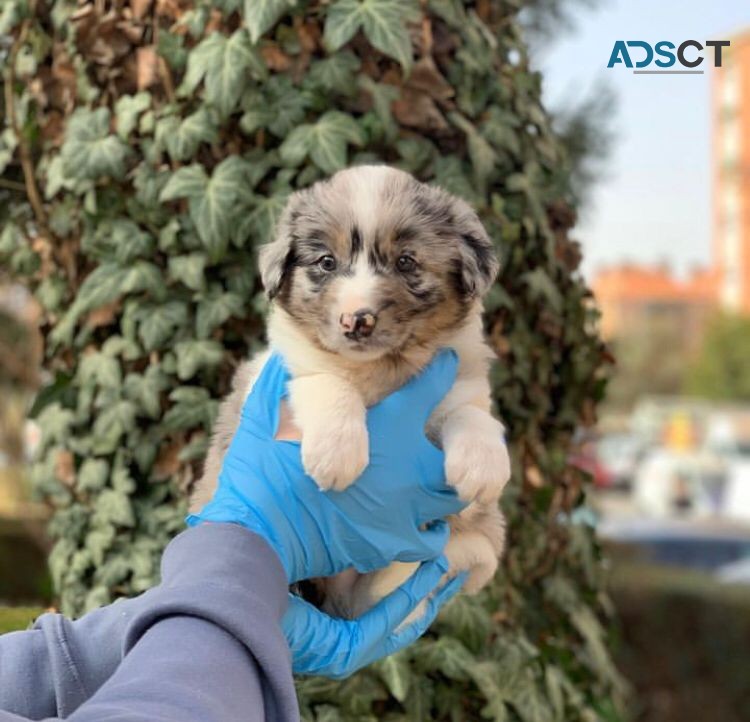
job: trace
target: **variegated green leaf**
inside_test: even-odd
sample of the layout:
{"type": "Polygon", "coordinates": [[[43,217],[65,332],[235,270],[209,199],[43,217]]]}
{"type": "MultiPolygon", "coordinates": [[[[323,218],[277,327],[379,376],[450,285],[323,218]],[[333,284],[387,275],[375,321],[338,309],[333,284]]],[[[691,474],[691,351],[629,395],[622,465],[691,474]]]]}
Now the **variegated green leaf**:
{"type": "Polygon", "coordinates": [[[119,98],[115,105],[115,115],[117,131],[118,136],[126,141],[132,131],[136,128],[139,115],[149,108],[151,103],[151,94],[145,91],[143,91],[131,96],[126,95],[119,98]]]}
{"type": "Polygon", "coordinates": [[[296,0],[244,0],[244,20],[253,43],[257,42],[261,35],[271,28],[278,20],[285,11],[296,5],[296,0]]]}
{"type": "Polygon", "coordinates": [[[250,169],[247,163],[236,156],[230,156],[215,168],[211,177],[207,178],[201,166],[195,165],[179,169],[170,179],[163,190],[160,197],[163,202],[177,198],[187,198],[189,203],[190,216],[205,247],[214,258],[222,254],[229,241],[231,229],[241,211],[237,202],[244,194],[249,184],[247,177],[250,169]]]}
{"type": "Polygon", "coordinates": [[[315,124],[301,126],[292,131],[279,149],[282,160],[293,166],[299,165],[308,155],[321,170],[332,173],[346,166],[348,145],[361,146],[365,139],[361,129],[352,117],[338,111],[328,111],[315,124]]]}
{"type": "Polygon", "coordinates": [[[207,102],[218,110],[222,118],[226,117],[236,108],[242,93],[252,78],[261,79],[265,77],[267,72],[265,65],[258,51],[252,44],[245,28],[239,28],[229,37],[217,32],[212,33],[189,54],[187,72],[179,91],[182,96],[191,95],[200,82],[204,81],[204,95],[207,102]]]}
{"type": "Polygon", "coordinates": [[[361,27],[374,47],[397,60],[406,71],[411,67],[413,60],[413,51],[407,23],[416,21],[420,16],[419,4],[414,0],[336,0],[327,12],[324,39],[330,50],[337,50],[350,40],[361,27]]]}
{"type": "Polygon", "coordinates": [[[187,160],[194,155],[201,143],[214,143],[218,137],[218,130],[214,114],[208,107],[201,107],[194,113],[188,116],[181,122],[176,117],[170,117],[163,120],[157,125],[156,138],[158,143],[166,147],[170,157],[174,160],[179,161],[187,160]]]}
{"type": "Polygon", "coordinates": [[[175,345],[175,351],[177,362],[177,376],[182,381],[190,379],[201,369],[213,367],[219,364],[223,357],[223,348],[218,342],[210,340],[186,340],[175,345]]]}
{"type": "Polygon", "coordinates": [[[120,138],[110,132],[110,111],[106,108],[99,108],[92,111],[85,109],[79,109],[70,118],[61,151],[62,169],[67,177],[79,180],[96,180],[103,177],[122,178],[125,173],[125,162],[130,153],[128,146],[120,138]]]}
{"type": "Polygon", "coordinates": [[[245,310],[242,298],[234,293],[227,293],[214,289],[199,301],[196,316],[196,334],[199,339],[206,339],[214,329],[222,324],[232,316],[241,317],[245,310]]]}
{"type": "Polygon", "coordinates": [[[192,253],[187,255],[177,256],[173,256],[168,259],[168,266],[170,279],[183,284],[194,291],[200,291],[205,287],[206,275],[205,271],[207,258],[203,253],[192,253]]]}

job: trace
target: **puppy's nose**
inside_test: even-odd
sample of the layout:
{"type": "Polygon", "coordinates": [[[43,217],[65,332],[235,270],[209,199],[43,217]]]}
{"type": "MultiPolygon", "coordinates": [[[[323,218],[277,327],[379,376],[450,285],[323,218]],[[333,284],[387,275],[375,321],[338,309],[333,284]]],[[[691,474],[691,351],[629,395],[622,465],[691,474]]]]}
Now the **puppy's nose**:
{"type": "Polygon", "coordinates": [[[353,313],[342,313],[339,320],[346,337],[356,339],[362,337],[369,337],[372,333],[375,327],[377,320],[377,316],[369,309],[366,308],[357,310],[353,313]]]}

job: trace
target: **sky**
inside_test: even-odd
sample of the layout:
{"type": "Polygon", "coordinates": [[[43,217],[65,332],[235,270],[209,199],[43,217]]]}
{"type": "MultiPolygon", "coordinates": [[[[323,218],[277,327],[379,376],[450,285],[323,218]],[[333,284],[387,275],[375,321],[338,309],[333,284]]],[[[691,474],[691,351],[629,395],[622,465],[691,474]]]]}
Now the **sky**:
{"type": "MultiPolygon", "coordinates": [[[[544,95],[549,108],[567,107],[580,101],[603,84],[615,93],[611,122],[614,138],[611,155],[603,169],[603,177],[593,191],[575,233],[584,246],[584,270],[588,275],[600,267],[626,260],[649,263],[667,262],[681,275],[696,265],[709,263],[711,252],[711,164],[710,71],[703,75],[636,75],[621,66],[607,70],[607,64],[616,40],[672,41],[677,45],[688,38],[700,41],[725,39],[740,30],[750,28],[750,1],[742,0],[599,0],[597,8],[579,7],[572,17],[574,27],[535,51],[535,64],[544,72],[544,95]]],[[[713,65],[706,59],[701,67],[713,65]]]]}

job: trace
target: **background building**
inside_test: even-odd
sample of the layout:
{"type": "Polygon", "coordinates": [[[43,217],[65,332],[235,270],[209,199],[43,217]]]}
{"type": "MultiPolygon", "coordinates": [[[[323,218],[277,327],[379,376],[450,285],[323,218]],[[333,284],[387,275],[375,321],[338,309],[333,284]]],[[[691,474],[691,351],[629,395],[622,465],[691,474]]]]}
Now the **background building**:
{"type": "Polygon", "coordinates": [[[686,279],[677,279],[667,266],[648,266],[625,263],[600,270],[594,279],[593,287],[602,315],[602,333],[609,339],[635,336],[649,333],[652,329],[667,324],[676,329],[681,340],[686,348],[695,349],[700,345],[705,324],[715,308],[717,292],[717,275],[713,269],[697,269],[686,279]]]}
{"type": "Polygon", "coordinates": [[[750,30],[731,37],[731,46],[724,51],[722,68],[715,68],[713,80],[712,114],[713,118],[714,194],[714,260],[718,274],[718,302],[727,311],[750,314],[750,30]]]}
{"type": "Polygon", "coordinates": [[[699,346],[705,324],[714,309],[750,316],[750,29],[731,37],[731,46],[724,49],[722,68],[712,68],[713,178],[713,243],[711,268],[695,270],[687,279],[676,278],[667,267],[626,263],[597,271],[592,285],[602,313],[602,331],[610,338],[647,334],[654,324],[672,323],[689,350],[699,346]]]}

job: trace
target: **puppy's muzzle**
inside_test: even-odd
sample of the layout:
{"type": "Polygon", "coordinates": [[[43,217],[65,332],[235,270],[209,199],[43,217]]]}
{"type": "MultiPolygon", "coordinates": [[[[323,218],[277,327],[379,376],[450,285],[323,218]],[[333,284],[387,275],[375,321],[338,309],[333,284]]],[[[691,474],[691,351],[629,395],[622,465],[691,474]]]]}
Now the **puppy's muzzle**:
{"type": "Polygon", "coordinates": [[[342,313],[339,320],[340,325],[346,337],[352,340],[356,340],[369,337],[372,333],[376,325],[377,319],[377,315],[367,308],[358,310],[353,313],[342,313]]]}

